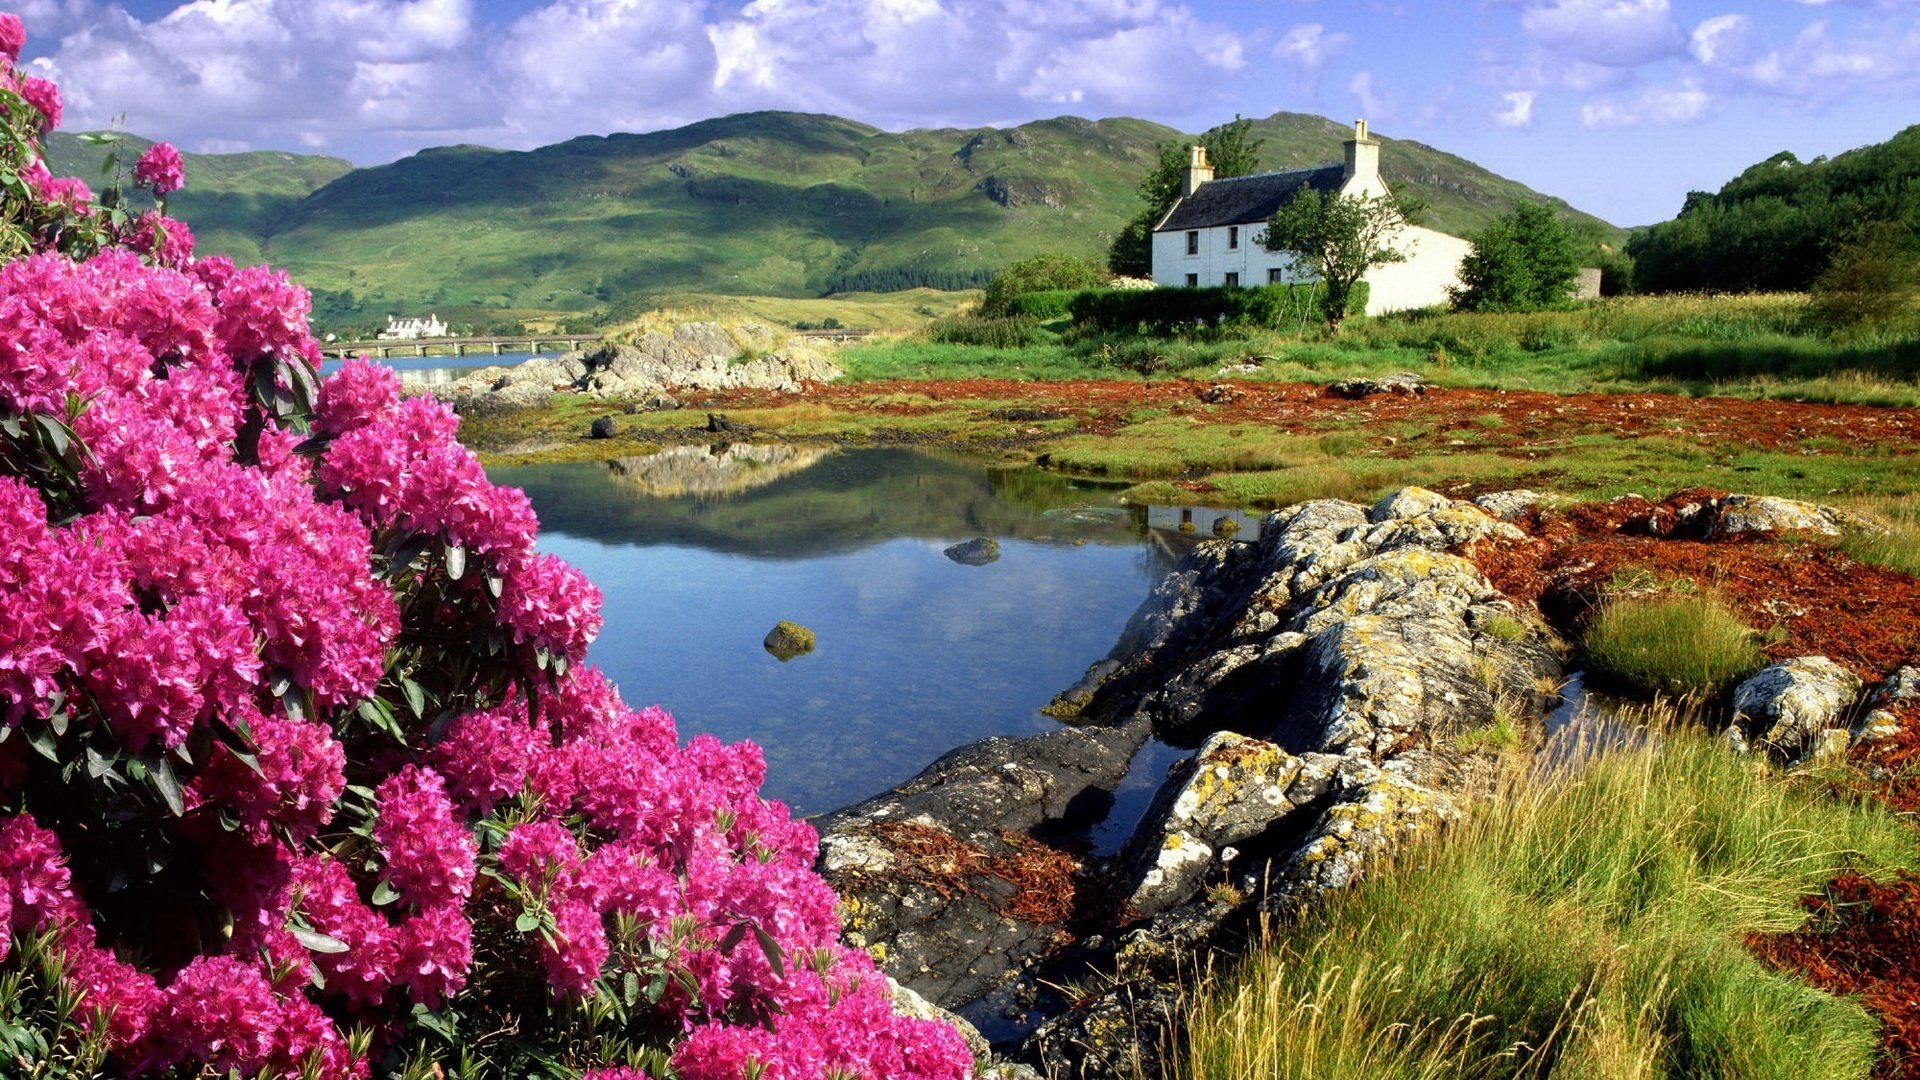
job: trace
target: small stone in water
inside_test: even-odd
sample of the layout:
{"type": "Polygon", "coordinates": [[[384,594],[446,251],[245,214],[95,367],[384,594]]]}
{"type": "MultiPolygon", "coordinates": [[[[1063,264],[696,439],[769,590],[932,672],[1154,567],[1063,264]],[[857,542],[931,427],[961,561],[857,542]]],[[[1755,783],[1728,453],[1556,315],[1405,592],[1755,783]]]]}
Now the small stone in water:
{"type": "Polygon", "coordinates": [[[782,662],[813,651],[816,641],[815,634],[811,629],[786,620],[780,620],[763,641],[763,648],[782,662]]]}

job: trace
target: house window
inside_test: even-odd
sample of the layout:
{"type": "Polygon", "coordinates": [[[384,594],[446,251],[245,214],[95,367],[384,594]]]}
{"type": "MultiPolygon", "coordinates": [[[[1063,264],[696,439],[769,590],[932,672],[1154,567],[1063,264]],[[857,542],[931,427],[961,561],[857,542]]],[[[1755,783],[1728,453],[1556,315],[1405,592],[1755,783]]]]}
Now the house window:
{"type": "Polygon", "coordinates": [[[1228,233],[1228,241],[1227,246],[1229,250],[1238,250],[1240,245],[1239,226],[1229,226],[1228,233]]]}
{"type": "Polygon", "coordinates": [[[1199,283],[1199,275],[1196,273],[1189,273],[1185,275],[1185,283],[1187,287],[1197,287],[1199,283]]]}
{"type": "Polygon", "coordinates": [[[1224,276],[1224,285],[1227,287],[1238,287],[1240,283],[1240,274],[1237,272],[1226,272],[1224,276]]]}
{"type": "Polygon", "coordinates": [[[1186,242],[1187,254],[1191,256],[1199,254],[1199,232],[1197,231],[1188,231],[1186,234],[1186,242]]]}
{"type": "Polygon", "coordinates": [[[1267,280],[1269,284],[1285,284],[1285,277],[1283,269],[1279,268],[1270,268],[1267,272],[1267,280]]]}

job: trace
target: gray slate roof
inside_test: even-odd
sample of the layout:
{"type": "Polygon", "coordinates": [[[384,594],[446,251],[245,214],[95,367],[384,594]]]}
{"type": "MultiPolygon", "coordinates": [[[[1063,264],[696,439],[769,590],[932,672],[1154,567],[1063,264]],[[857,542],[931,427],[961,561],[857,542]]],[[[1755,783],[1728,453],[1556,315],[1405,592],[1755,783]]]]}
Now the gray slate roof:
{"type": "Polygon", "coordinates": [[[1325,195],[1337,193],[1345,181],[1345,169],[1341,163],[1210,181],[1202,185],[1191,195],[1180,200],[1154,231],[1159,232],[1197,229],[1264,222],[1302,187],[1310,187],[1325,195]]]}

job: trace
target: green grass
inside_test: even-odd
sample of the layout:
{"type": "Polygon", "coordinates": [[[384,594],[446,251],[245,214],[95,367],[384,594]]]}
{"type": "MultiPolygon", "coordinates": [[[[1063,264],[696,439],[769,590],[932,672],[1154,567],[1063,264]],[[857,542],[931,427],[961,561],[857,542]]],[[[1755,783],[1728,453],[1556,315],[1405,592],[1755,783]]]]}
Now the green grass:
{"type": "Polygon", "coordinates": [[[1204,982],[1185,1019],[1190,1036],[1173,1075],[1190,1079],[1256,1077],[1307,1080],[1534,1077],[1583,1078],[1725,1077],[1752,1080],[1869,1077],[1878,1049],[1878,1026],[1856,1003],[1831,997],[1757,963],[1741,944],[1744,933],[1793,930],[1805,920],[1797,901],[1844,867],[1877,871],[1914,866],[1912,833],[1890,815],[1867,805],[1836,803],[1755,768],[1702,734],[1661,732],[1646,747],[1601,757],[1576,779],[1517,780],[1477,817],[1425,843],[1353,890],[1330,897],[1289,930],[1274,930],[1250,959],[1204,982]]]}
{"type": "Polygon", "coordinates": [[[1589,668],[1595,675],[1642,690],[1662,693],[1686,702],[1708,702],[1738,680],[1764,665],[1754,630],[1711,594],[1611,600],[1595,614],[1583,638],[1589,668]]]}
{"type": "Polygon", "coordinates": [[[1840,548],[1858,561],[1920,577],[1920,498],[1909,496],[1878,496],[1851,500],[1848,506],[1874,520],[1876,528],[1848,530],[1839,541],[1840,548]]]}

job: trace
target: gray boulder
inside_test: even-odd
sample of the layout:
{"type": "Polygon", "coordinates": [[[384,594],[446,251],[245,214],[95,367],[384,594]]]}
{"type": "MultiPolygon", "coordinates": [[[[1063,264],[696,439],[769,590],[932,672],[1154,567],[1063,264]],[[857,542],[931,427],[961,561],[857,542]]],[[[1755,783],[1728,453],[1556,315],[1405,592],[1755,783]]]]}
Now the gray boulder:
{"type": "Polygon", "coordinates": [[[1890,678],[1879,685],[1868,697],[1864,714],[1851,731],[1855,741],[1886,739],[1898,734],[1903,724],[1920,717],[1920,668],[1904,665],[1890,678]]]}
{"type": "Polygon", "coordinates": [[[1720,499],[1718,515],[1713,528],[1714,536],[1725,537],[1749,533],[1805,532],[1833,536],[1850,529],[1873,529],[1875,525],[1860,515],[1833,507],[1776,497],[1732,494],[1720,499]]]}
{"type": "Polygon", "coordinates": [[[1380,394],[1424,395],[1428,388],[1424,379],[1416,373],[1402,372],[1379,378],[1356,378],[1339,381],[1329,386],[1327,392],[1333,396],[1352,399],[1357,399],[1380,394]]]}
{"type": "Polygon", "coordinates": [[[1799,761],[1831,740],[1821,733],[1835,729],[1845,738],[1847,714],[1862,689],[1862,679],[1824,656],[1802,656],[1770,665],[1736,687],[1733,698],[1734,718],[1727,735],[1731,747],[1741,753],[1760,750],[1783,762],[1799,761]]]}
{"type": "Polygon", "coordinates": [[[589,435],[591,439],[611,439],[617,434],[618,428],[616,420],[610,415],[597,418],[590,424],[589,435]]]}

